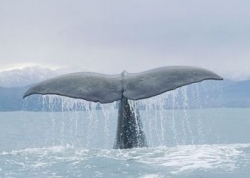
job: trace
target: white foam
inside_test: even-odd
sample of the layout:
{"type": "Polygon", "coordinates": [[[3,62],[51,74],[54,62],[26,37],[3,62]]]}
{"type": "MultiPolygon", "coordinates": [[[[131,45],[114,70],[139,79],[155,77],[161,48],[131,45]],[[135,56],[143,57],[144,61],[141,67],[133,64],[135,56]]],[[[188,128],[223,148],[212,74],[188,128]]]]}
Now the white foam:
{"type": "Polygon", "coordinates": [[[162,176],[155,174],[147,174],[140,177],[141,178],[162,178],[164,176],[162,176]]]}

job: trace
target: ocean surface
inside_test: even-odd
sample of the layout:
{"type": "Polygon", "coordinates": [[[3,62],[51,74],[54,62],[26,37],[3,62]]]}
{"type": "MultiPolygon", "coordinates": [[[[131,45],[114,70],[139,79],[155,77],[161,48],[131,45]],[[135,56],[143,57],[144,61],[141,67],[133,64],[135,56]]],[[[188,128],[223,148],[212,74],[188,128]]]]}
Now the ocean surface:
{"type": "Polygon", "coordinates": [[[15,112],[0,112],[0,178],[65,178],[84,177],[89,178],[93,177],[156,178],[183,178],[189,177],[196,178],[250,178],[250,108],[240,109],[221,108],[217,109],[176,109],[148,108],[140,110],[140,113],[149,146],[148,148],[138,148],[123,150],[116,150],[112,149],[115,138],[117,119],[117,110],[112,104],[102,105],[102,110],[69,111],[59,112],[29,112],[25,111],[15,112]]]}

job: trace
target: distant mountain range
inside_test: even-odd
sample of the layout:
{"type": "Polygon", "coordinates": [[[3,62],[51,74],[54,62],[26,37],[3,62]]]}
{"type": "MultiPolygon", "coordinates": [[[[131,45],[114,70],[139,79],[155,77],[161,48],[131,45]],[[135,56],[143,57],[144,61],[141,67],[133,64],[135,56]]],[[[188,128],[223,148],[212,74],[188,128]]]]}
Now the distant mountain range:
{"type": "Polygon", "coordinates": [[[7,71],[0,72],[0,86],[5,87],[21,87],[33,84],[49,78],[51,78],[60,75],[69,73],[82,71],[86,71],[86,70],[78,68],[62,68],[54,70],[37,66],[31,66],[33,67],[28,67],[21,69],[15,69],[7,71]]]}
{"type": "MultiPolygon", "coordinates": [[[[0,111],[16,111],[20,110],[41,111],[47,111],[51,110],[47,100],[42,100],[42,97],[38,95],[32,96],[25,100],[22,99],[23,94],[25,93],[30,86],[36,83],[49,78],[68,73],[83,71],[87,71],[85,70],[72,68],[68,68],[53,70],[36,66],[34,67],[29,67],[21,69],[17,69],[8,71],[0,72],[0,111]]],[[[241,108],[250,107],[250,80],[242,81],[234,81],[226,79],[222,81],[205,81],[198,84],[194,84],[187,87],[184,94],[179,94],[184,91],[178,88],[177,92],[178,96],[176,97],[177,109],[185,107],[190,108],[200,108],[223,107],[237,107],[241,108]],[[186,101],[183,100],[187,97],[186,101]]],[[[53,105],[53,111],[61,111],[61,101],[60,99],[55,103],[53,105]]],[[[172,108],[171,102],[166,100],[166,108],[172,108]]]]}

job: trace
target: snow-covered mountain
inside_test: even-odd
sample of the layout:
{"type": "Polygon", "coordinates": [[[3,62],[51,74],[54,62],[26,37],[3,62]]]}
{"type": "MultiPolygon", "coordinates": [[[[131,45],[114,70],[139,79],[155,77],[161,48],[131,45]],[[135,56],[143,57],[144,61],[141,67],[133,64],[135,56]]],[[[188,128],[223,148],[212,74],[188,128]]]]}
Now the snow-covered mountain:
{"type": "Polygon", "coordinates": [[[54,70],[37,66],[30,66],[32,67],[27,67],[20,69],[15,69],[7,71],[4,71],[0,72],[0,86],[5,87],[20,87],[30,85],[41,81],[46,79],[54,77],[60,75],[68,73],[83,71],[87,71],[82,69],[76,68],[65,68],[54,70]]]}
{"type": "Polygon", "coordinates": [[[18,87],[30,85],[30,84],[39,82],[45,79],[56,76],[56,72],[52,70],[47,68],[43,68],[38,66],[31,66],[33,67],[28,67],[20,69],[15,69],[7,71],[0,72],[0,86],[7,87],[18,87]]]}

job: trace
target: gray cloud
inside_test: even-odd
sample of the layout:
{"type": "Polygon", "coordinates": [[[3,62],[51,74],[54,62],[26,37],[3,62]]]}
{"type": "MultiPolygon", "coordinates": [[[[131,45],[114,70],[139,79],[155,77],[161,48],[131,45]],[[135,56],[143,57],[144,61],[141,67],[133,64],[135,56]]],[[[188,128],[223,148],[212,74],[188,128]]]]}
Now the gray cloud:
{"type": "Polygon", "coordinates": [[[119,72],[125,68],[129,71],[139,71],[164,65],[194,65],[204,67],[215,71],[222,75],[229,76],[250,76],[250,49],[250,10],[250,1],[244,0],[208,0],[201,1],[197,0],[187,1],[182,0],[172,1],[158,0],[154,1],[144,0],[113,1],[109,0],[105,1],[85,1],[45,0],[41,1],[35,0],[10,1],[4,0],[0,2],[0,63],[0,70],[29,63],[55,67],[66,66],[81,66],[90,70],[104,71],[108,73],[119,72]]]}

